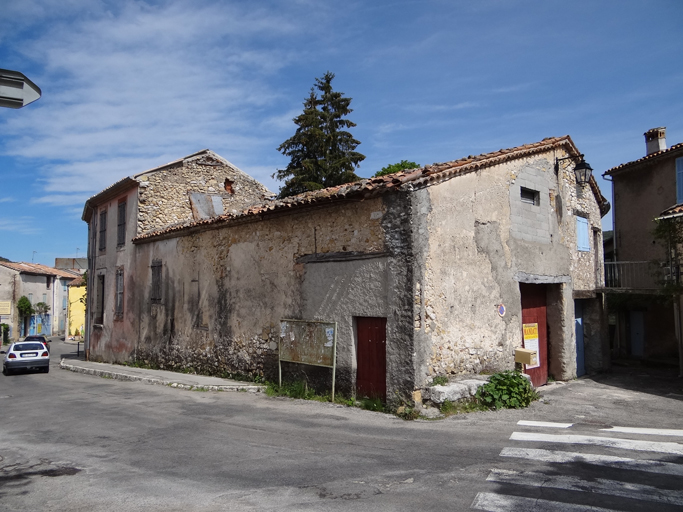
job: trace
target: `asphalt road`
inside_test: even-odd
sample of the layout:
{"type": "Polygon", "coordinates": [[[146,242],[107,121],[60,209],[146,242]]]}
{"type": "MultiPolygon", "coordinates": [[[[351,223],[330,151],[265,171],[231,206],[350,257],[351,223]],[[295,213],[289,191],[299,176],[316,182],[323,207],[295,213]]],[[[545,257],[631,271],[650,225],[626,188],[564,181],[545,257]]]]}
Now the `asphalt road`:
{"type": "Polygon", "coordinates": [[[668,429],[683,429],[683,382],[665,371],[621,370],[612,375],[552,386],[544,391],[545,399],[524,410],[468,414],[437,421],[404,421],[393,416],[328,404],[267,397],[250,393],[198,392],[92,377],[58,369],[59,355],[74,356],[76,346],[53,341],[51,373],[26,373],[0,378],[0,510],[141,511],[287,510],[336,511],[502,510],[547,511],[601,510],[664,511],[683,510],[683,432],[668,429]],[[660,429],[636,431],[604,431],[612,426],[660,429]]]}

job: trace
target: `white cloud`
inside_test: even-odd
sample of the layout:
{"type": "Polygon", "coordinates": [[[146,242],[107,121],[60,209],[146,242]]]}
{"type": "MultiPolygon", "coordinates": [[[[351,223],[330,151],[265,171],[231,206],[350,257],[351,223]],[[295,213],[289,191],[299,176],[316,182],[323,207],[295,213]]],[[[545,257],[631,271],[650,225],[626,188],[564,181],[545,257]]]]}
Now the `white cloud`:
{"type": "Polygon", "coordinates": [[[0,203],[2,203],[15,202],[16,200],[15,198],[11,197],[4,197],[0,198],[0,203]]]}
{"type": "Polygon", "coordinates": [[[27,235],[33,235],[42,233],[43,229],[35,225],[35,220],[33,217],[23,216],[22,217],[10,218],[0,218],[0,231],[20,233],[27,235]]]}
{"type": "MultiPolygon", "coordinates": [[[[295,111],[260,121],[262,111],[281,98],[281,92],[269,84],[268,78],[302,55],[289,51],[285,40],[302,36],[309,8],[303,3],[284,13],[275,9],[223,3],[190,4],[178,1],[161,2],[158,6],[136,1],[112,5],[82,0],[65,5],[75,11],[87,5],[86,14],[67,24],[60,17],[23,49],[27,57],[39,59],[45,74],[33,78],[41,87],[44,95],[34,107],[0,124],[5,154],[39,162],[40,180],[47,194],[36,202],[61,206],[95,193],[124,176],[152,168],[204,148],[214,149],[230,160],[256,160],[266,147],[272,152],[278,143],[262,133],[265,125],[273,133],[291,128],[295,111]]],[[[28,10],[47,20],[55,11],[57,3],[28,2],[28,10]]]]}

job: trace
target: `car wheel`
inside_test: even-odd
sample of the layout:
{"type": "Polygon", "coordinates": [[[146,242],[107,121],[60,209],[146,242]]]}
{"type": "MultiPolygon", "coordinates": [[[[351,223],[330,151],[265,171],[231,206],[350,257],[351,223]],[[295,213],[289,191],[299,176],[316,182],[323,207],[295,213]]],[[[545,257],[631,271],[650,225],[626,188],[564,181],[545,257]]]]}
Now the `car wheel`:
{"type": "Polygon", "coordinates": [[[45,373],[49,373],[49,368],[50,370],[49,366],[46,366],[41,370],[45,373]]]}
{"type": "Polygon", "coordinates": [[[12,371],[10,369],[3,365],[3,371],[4,375],[8,376],[11,375],[12,371]]]}

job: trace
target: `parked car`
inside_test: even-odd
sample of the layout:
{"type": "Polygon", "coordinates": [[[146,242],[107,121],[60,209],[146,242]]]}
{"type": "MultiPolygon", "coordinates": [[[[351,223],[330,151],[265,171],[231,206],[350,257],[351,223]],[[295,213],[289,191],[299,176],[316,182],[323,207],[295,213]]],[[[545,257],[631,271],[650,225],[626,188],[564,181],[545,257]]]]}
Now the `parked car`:
{"type": "Polygon", "coordinates": [[[29,335],[25,337],[23,341],[25,342],[30,341],[38,341],[44,343],[49,351],[50,351],[50,341],[45,334],[39,334],[35,335],[29,335]]]}
{"type": "Polygon", "coordinates": [[[49,367],[50,357],[47,344],[39,341],[23,341],[12,343],[9,347],[7,351],[0,352],[0,354],[5,354],[3,365],[3,374],[9,375],[18,369],[27,369],[32,368],[41,370],[45,373],[49,373],[49,367]]]}

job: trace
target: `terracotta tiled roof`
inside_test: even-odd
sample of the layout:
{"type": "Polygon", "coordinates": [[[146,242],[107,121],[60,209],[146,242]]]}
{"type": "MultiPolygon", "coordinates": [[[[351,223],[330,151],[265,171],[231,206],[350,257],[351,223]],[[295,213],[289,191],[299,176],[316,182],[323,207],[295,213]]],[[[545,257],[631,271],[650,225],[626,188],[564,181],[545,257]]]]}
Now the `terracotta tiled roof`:
{"type": "MultiPolygon", "coordinates": [[[[546,138],[539,142],[474,156],[470,156],[449,162],[433,164],[422,168],[407,170],[375,178],[363,179],[359,181],[319,190],[307,192],[280,200],[267,200],[236,214],[228,214],[204,220],[187,222],[165,227],[161,230],[145,233],[135,238],[133,242],[139,242],[185,230],[190,230],[204,226],[225,223],[239,219],[314,205],[353,199],[358,200],[400,190],[409,190],[432,184],[512,160],[563,147],[573,157],[580,154],[570,137],[567,135],[562,137],[546,138]]],[[[602,210],[605,205],[609,209],[609,202],[601,195],[595,179],[591,178],[591,187],[602,210]]]]}
{"type": "Polygon", "coordinates": [[[68,286],[76,286],[78,287],[86,285],[86,282],[83,276],[80,276],[67,283],[68,286]]]}
{"type": "Polygon", "coordinates": [[[668,208],[662,212],[657,219],[663,219],[672,218],[676,217],[683,216],[683,203],[680,203],[668,208]]]}
{"type": "Polygon", "coordinates": [[[22,262],[0,262],[1,265],[19,272],[42,275],[46,275],[69,278],[73,278],[78,276],[78,272],[73,272],[66,270],[58,269],[39,264],[22,262]]]}
{"type": "Polygon", "coordinates": [[[603,176],[609,175],[613,175],[614,173],[635,168],[644,163],[649,163],[662,157],[669,156],[673,153],[683,149],[683,143],[678,143],[665,150],[662,150],[645,156],[637,160],[621,164],[610,169],[603,173],[603,176]]]}

